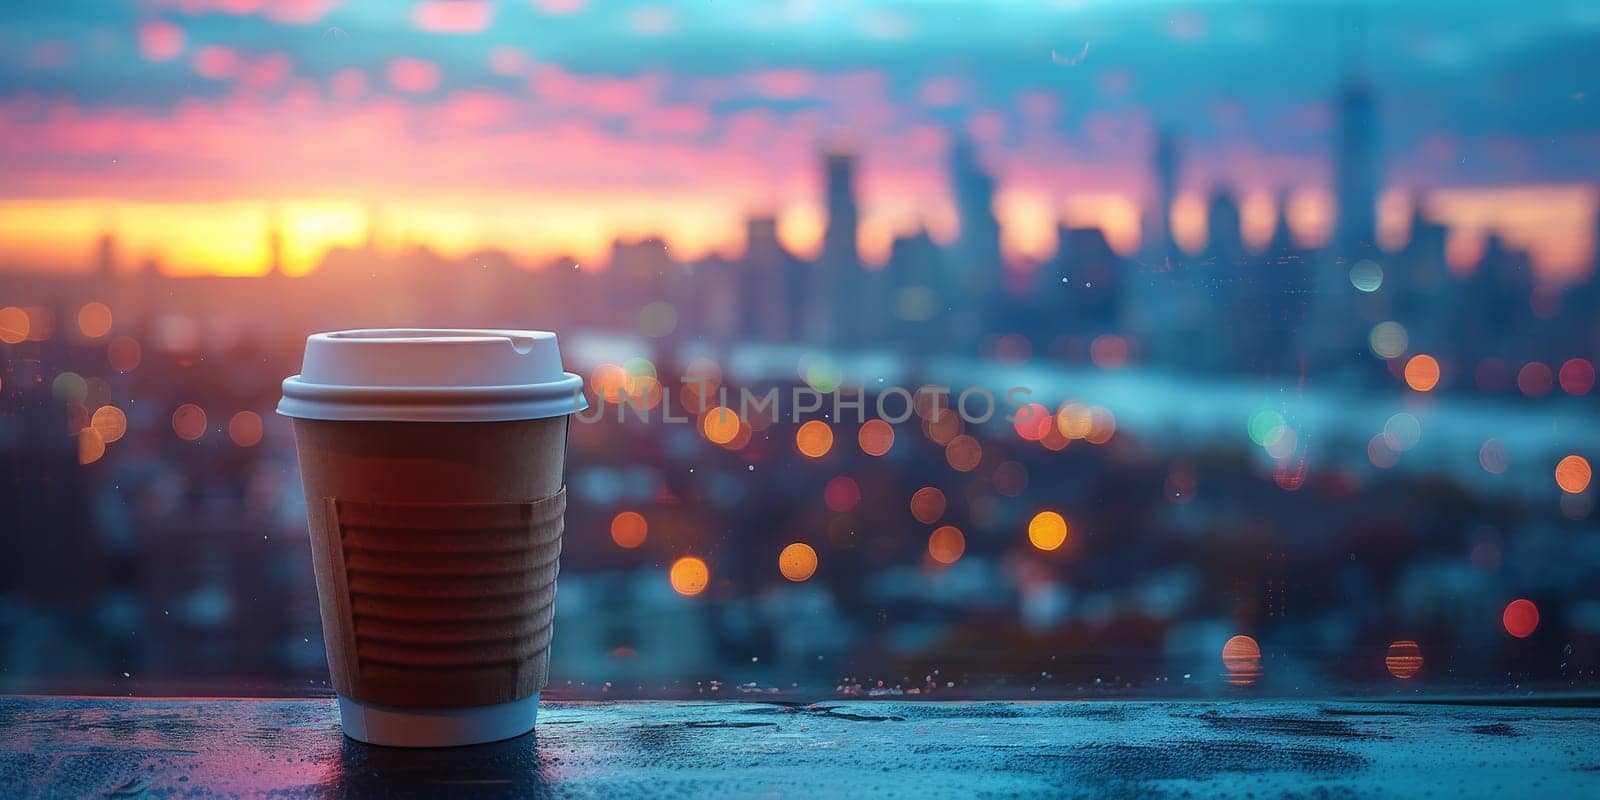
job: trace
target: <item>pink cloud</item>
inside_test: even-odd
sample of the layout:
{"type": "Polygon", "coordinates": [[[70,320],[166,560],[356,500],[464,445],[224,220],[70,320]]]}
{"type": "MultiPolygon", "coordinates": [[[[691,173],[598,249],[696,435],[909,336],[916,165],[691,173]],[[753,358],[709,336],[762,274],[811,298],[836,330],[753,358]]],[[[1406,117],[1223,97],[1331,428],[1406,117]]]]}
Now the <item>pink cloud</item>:
{"type": "Polygon", "coordinates": [[[769,99],[784,100],[793,100],[813,94],[816,90],[818,79],[815,73],[800,69],[781,69],[779,70],[766,70],[755,73],[750,79],[758,95],[769,99]]]}
{"type": "Polygon", "coordinates": [[[489,54],[488,61],[490,69],[494,74],[506,77],[517,77],[524,74],[528,65],[528,60],[524,52],[516,48],[507,46],[500,46],[492,49],[489,54]]]}
{"type": "Polygon", "coordinates": [[[483,0],[430,0],[413,5],[412,20],[416,29],[436,33],[467,34],[483,32],[489,26],[493,10],[491,4],[483,0]]]}
{"type": "Polygon", "coordinates": [[[241,74],[242,83],[252,89],[262,90],[275,88],[284,82],[290,75],[291,67],[288,55],[282,52],[273,52],[250,61],[241,74]]]}
{"type": "Polygon", "coordinates": [[[237,15],[260,15],[277,22],[292,24],[304,24],[319,20],[329,11],[340,4],[343,0],[155,0],[151,5],[191,15],[214,13],[223,13],[237,15]]]}
{"type": "Polygon", "coordinates": [[[330,80],[330,89],[336,98],[346,101],[354,100],[366,93],[369,87],[369,81],[365,72],[356,68],[346,68],[334,74],[330,80]]]}
{"type": "Polygon", "coordinates": [[[434,62],[415,58],[396,58],[389,62],[387,70],[387,79],[390,86],[398,91],[412,93],[428,93],[437,88],[441,78],[440,69],[434,62]]]}
{"type": "Polygon", "coordinates": [[[582,11],[587,5],[587,0],[534,0],[533,6],[543,13],[552,16],[573,14],[582,11]]]}
{"type": "Polygon", "coordinates": [[[198,76],[216,80],[223,80],[237,76],[242,60],[234,49],[218,45],[207,45],[197,49],[192,62],[194,71],[198,76]]]}
{"type": "Polygon", "coordinates": [[[169,61],[178,57],[184,49],[186,38],[183,29],[174,24],[160,20],[144,23],[138,30],[139,49],[144,58],[153,62],[169,61]]]}
{"type": "Polygon", "coordinates": [[[541,64],[534,67],[532,88],[541,97],[552,104],[560,107],[586,110],[605,115],[623,116],[655,102],[665,87],[665,78],[656,74],[646,74],[633,78],[590,77],[567,72],[558,66],[541,64]]]}

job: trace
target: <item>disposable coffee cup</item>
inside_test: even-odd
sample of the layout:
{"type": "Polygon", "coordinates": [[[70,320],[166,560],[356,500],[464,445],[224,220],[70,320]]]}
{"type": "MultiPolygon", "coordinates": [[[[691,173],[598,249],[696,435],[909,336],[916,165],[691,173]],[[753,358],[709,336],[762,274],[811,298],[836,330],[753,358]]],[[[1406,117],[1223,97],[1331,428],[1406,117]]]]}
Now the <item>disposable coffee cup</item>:
{"type": "Polygon", "coordinates": [[[579,376],[564,371],[555,334],[545,331],[384,329],[320,333],[308,337],[301,373],[285,380],[278,412],[292,419],[303,483],[326,652],[345,734],[371,744],[411,747],[455,746],[502,740],[532,731],[547,673],[566,498],[563,477],[569,415],[586,407],[579,376]]]}

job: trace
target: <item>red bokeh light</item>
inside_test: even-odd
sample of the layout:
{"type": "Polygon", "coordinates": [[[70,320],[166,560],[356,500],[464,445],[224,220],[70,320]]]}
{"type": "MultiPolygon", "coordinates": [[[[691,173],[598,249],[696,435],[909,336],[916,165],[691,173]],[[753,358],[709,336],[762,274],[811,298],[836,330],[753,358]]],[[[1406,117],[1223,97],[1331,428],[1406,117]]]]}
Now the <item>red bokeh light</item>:
{"type": "Polygon", "coordinates": [[[1502,619],[1505,630],[1512,636],[1518,638],[1527,638],[1535,631],[1539,623],[1540,616],[1537,606],[1529,600],[1520,598],[1508,603],[1503,612],[1502,619]]]}

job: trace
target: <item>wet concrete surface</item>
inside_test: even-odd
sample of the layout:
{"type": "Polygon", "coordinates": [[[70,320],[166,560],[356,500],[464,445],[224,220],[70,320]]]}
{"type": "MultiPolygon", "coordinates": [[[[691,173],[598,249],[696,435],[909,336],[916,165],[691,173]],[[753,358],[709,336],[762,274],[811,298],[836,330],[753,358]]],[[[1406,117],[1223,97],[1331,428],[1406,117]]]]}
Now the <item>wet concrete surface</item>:
{"type": "Polygon", "coordinates": [[[149,699],[0,697],[0,798],[273,796],[738,797],[1311,797],[1600,797],[1600,707],[1264,701],[967,703],[863,701],[804,704],[708,702],[546,703],[536,733],[493,745],[437,750],[400,750],[362,745],[340,735],[333,700],[149,699]]]}

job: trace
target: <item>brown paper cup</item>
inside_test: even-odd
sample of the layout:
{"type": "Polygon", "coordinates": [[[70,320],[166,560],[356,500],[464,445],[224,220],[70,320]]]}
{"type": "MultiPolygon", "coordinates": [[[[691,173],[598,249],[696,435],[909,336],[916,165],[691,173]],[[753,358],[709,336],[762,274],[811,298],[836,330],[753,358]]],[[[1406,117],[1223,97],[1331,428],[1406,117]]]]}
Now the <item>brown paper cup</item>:
{"type": "MultiPolygon", "coordinates": [[[[460,717],[449,710],[495,707],[535,698],[548,679],[549,650],[566,497],[562,485],[568,419],[563,417],[504,422],[430,422],[293,420],[307,503],[313,558],[332,683],[341,697],[388,714],[429,719],[460,717]]],[[[488,740],[470,732],[444,732],[413,743],[452,744],[488,740]]],[[[385,738],[362,735],[346,712],[345,728],[358,739],[385,738]]]]}

